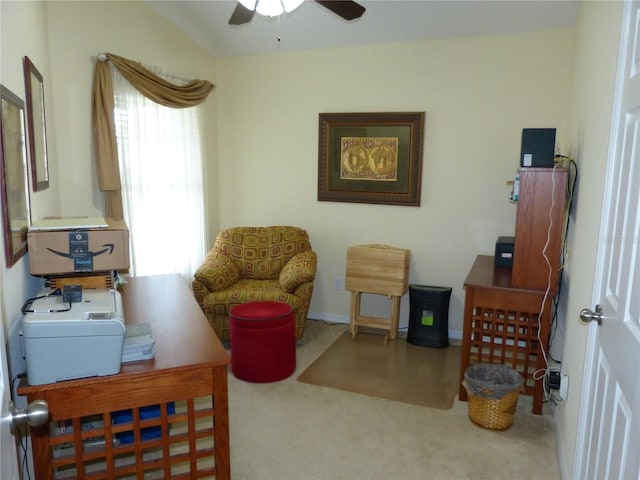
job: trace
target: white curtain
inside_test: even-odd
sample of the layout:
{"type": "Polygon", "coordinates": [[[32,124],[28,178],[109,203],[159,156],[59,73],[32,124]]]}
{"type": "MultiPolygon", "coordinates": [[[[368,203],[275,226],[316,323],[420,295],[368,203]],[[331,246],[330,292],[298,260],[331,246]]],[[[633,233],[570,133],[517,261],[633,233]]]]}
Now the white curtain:
{"type": "MultiPolygon", "coordinates": [[[[122,190],[124,216],[130,230],[131,246],[131,276],[141,276],[172,273],[179,273],[189,282],[205,256],[206,252],[201,127],[201,110],[200,106],[182,109],[164,107],[144,97],[113,67],[112,70],[115,106],[115,122],[122,190]]],[[[176,79],[168,79],[176,84],[176,79]]]]}

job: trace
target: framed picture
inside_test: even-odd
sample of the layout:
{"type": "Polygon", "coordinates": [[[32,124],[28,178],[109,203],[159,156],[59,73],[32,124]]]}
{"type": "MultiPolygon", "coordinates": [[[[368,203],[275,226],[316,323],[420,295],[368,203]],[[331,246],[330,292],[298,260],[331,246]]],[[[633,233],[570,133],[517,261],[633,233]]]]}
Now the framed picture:
{"type": "Polygon", "coordinates": [[[25,80],[27,122],[32,179],[32,186],[34,191],[44,190],[49,187],[49,179],[47,145],[45,114],[44,89],[43,80],[42,76],[29,58],[25,56],[23,60],[25,80]]]}
{"type": "Polygon", "coordinates": [[[24,102],[5,87],[0,84],[0,148],[0,187],[2,198],[2,206],[5,252],[7,268],[12,266],[27,252],[27,234],[29,223],[29,190],[28,186],[24,102]]]}
{"type": "Polygon", "coordinates": [[[395,113],[333,113],[319,114],[318,201],[326,201],[416,206],[420,205],[424,126],[425,112],[395,113]]]}

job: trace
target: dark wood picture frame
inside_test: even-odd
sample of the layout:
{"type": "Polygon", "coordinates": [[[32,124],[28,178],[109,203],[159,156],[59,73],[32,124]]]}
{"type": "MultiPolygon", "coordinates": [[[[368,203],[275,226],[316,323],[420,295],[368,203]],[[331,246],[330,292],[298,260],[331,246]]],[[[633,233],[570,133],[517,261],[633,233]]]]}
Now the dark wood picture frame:
{"type": "Polygon", "coordinates": [[[49,185],[48,152],[47,147],[45,105],[43,77],[29,58],[25,56],[23,62],[25,81],[25,85],[27,121],[32,182],[32,187],[34,192],[46,189],[49,185]]]}
{"type": "Polygon", "coordinates": [[[423,147],[425,112],[392,112],[388,113],[319,113],[318,201],[327,201],[414,206],[420,206],[423,147]]]}
{"type": "Polygon", "coordinates": [[[0,189],[2,197],[2,207],[5,253],[7,268],[13,266],[27,251],[27,233],[30,222],[29,213],[29,192],[27,172],[26,130],[25,123],[24,102],[4,86],[0,85],[0,189]]]}

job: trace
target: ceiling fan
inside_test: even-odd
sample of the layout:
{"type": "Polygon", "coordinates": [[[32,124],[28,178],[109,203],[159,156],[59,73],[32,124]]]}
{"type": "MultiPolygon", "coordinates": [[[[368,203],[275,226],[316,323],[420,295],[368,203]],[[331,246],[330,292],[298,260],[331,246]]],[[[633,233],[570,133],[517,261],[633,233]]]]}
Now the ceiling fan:
{"type": "MultiPolygon", "coordinates": [[[[290,12],[302,3],[302,0],[282,0],[244,0],[240,0],[237,5],[229,20],[229,25],[241,25],[250,22],[256,12],[268,16],[276,16],[282,13],[283,11],[290,12]],[[268,3],[276,6],[276,13],[268,13],[268,10],[262,8],[268,3]]],[[[345,20],[350,21],[361,17],[365,10],[363,6],[354,1],[346,0],[313,0],[319,4],[341,17],[345,20]]]]}

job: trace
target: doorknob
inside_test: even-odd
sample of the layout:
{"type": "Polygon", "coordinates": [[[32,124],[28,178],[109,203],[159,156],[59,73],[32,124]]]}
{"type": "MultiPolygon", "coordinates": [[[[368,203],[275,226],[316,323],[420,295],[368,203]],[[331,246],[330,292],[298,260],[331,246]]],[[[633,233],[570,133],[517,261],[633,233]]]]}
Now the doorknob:
{"type": "Polygon", "coordinates": [[[591,310],[587,308],[580,310],[580,317],[584,323],[588,323],[592,321],[597,321],[598,325],[602,325],[603,314],[602,316],[603,311],[600,305],[596,305],[596,309],[595,313],[591,310]]]}
{"type": "Polygon", "coordinates": [[[49,417],[48,403],[43,400],[34,400],[24,409],[17,409],[13,401],[9,401],[10,419],[11,417],[10,431],[13,435],[18,425],[26,422],[33,427],[37,427],[45,424],[49,417]]]}

